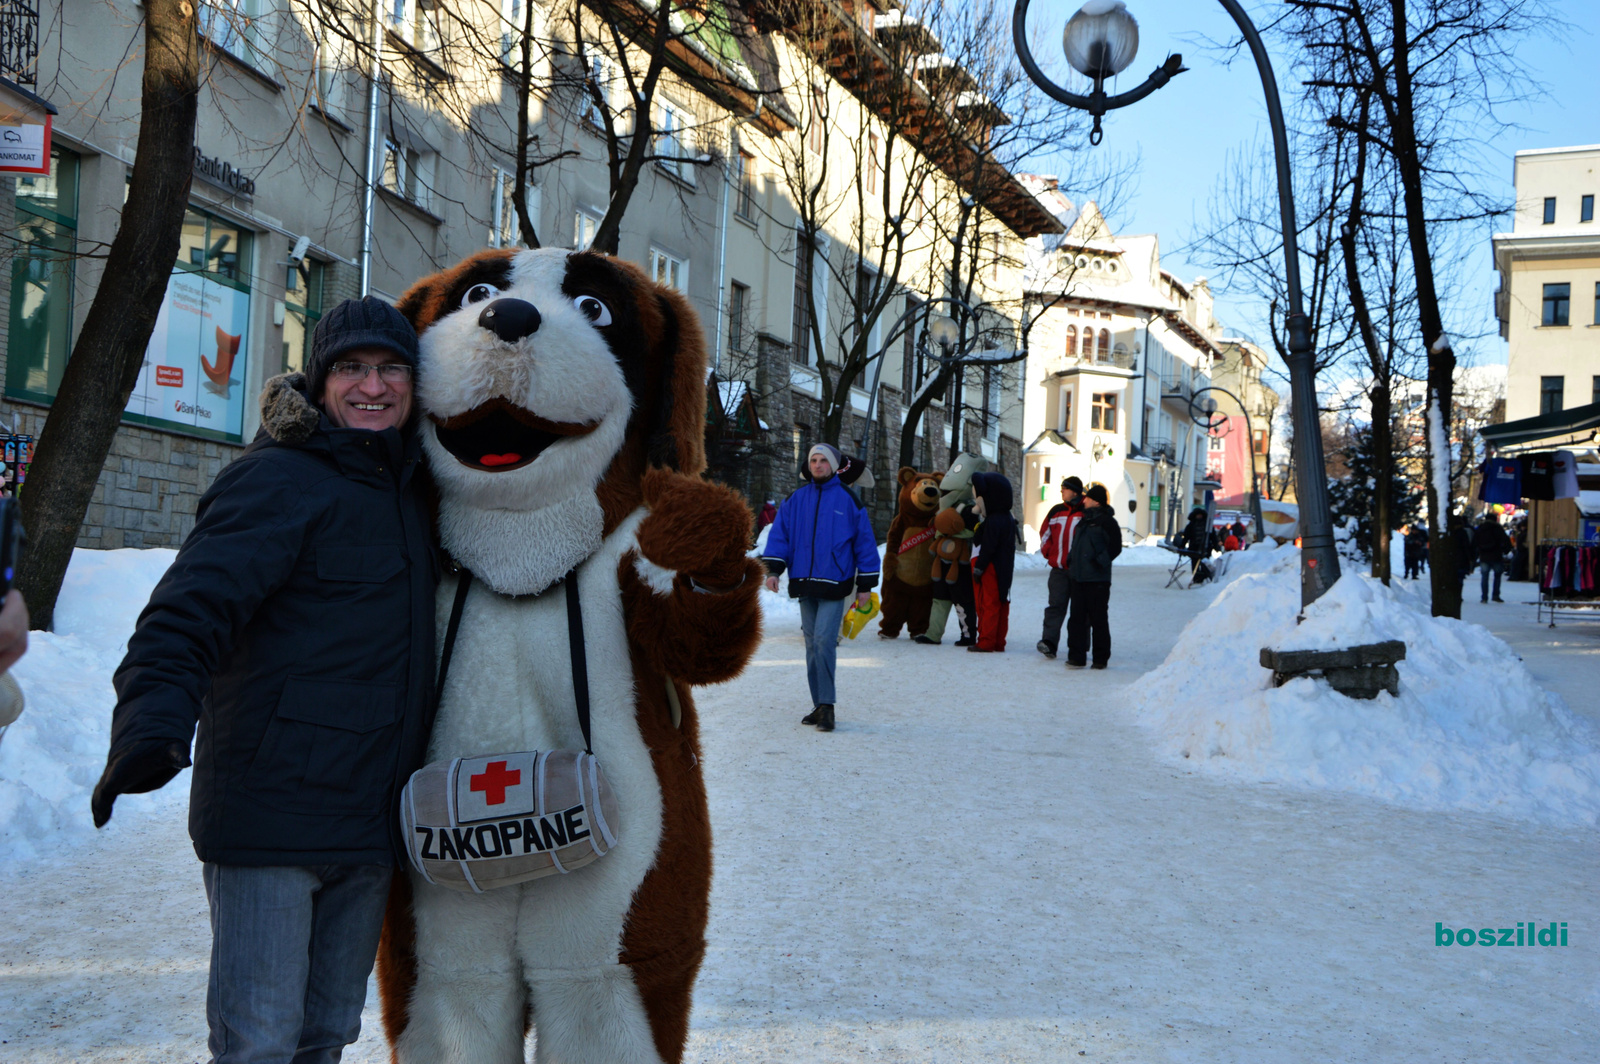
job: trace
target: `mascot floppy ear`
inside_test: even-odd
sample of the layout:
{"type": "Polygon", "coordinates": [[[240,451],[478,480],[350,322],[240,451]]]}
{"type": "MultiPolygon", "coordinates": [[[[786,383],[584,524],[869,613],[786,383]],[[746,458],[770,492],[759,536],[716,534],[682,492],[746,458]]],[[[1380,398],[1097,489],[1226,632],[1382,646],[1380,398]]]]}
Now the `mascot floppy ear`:
{"type": "Polygon", "coordinates": [[[652,339],[652,358],[660,372],[657,404],[649,419],[648,462],[652,465],[692,475],[699,475],[706,467],[704,436],[707,355],[696,317],[685,298],[675,290],[650,281],[641,296],[641,318],[652,339]],[[651,302],[657,314],[649,313],[651,302]]]}
{"type": "Polygon", "coordinates": [[[899,469],[897,478],[900,486],[903,487],[910,483],[918,477],[917,471],[913,468],[909,466],[903,466],[899,469]]]}

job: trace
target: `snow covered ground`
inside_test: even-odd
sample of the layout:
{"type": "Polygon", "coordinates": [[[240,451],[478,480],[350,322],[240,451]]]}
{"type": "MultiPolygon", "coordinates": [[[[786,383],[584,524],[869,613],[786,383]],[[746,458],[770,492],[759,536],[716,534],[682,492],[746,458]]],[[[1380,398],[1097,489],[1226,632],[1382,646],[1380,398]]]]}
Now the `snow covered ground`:
{"type": "MultiPolygon", "coordinates": [[[[1251,550],[1221,590],[1165,591],[1162,569],[1129,565],[1118,573],[1110,606],[1115,645],[1110,671],[1073,673],[1033,652],[1046,574],[1019,569],[1007,655],[980,655],[865,636],[841,647],[839,731],[823,735],[797,723],[808,707],[797,616],[774,595],[766,640],[743,678],[699,694],[718,860],[708,955],[698,984],[690,1061],[1591,1061],[1600,1038],[1600,861],[1591,827],[1525,807],[1489,812],[1427,807],[1284,778],[1204,772],[1167,752],[1138,716],[1153,681],[1129,687],[1185,648],[1184,626],[1213,600],[1218,625],[1276,560],[1251,550]],[[1434,927],[1510,927],[1528,921],[1568,923],[1568,948],[1436,947],[1434,927]]],[[[56,768],[50,789],[6,808],[59,817],[60,831],[11,836],[0,892],[0,1062],[204,1061],[203,1005],[208,939],[199,871],[184,829],[182,780],[146,799],[123,799],[107,832],[87,830],[86,795],[103,759],[109,671],[148,585],[124,573],[112,587],[77,584],[85,608],[55,636],[38,638],[19,673],[38,719],[0,744],[0,789],[14,783],[15,758],[56,768]]],[[[1600,681],[1600,624],[1534,629],[1531,606],[1478,607],[1473,595],[1466,617],[1511,635],[1532,679],[1570,701],[1600,681]]],[[[1197,705],[1240,679],[1206,659],[1180,690],[1197,705]]],[[[361,1040],[344,1059],[364,1063],[388,1059],[372,1008],[361,1040]]],[[[1271,631],[1275,598],[1264,595],[1259,625],[1271,631]]],[[[1357,704],[1310,708],[1360,720],[1357,704]]]]}

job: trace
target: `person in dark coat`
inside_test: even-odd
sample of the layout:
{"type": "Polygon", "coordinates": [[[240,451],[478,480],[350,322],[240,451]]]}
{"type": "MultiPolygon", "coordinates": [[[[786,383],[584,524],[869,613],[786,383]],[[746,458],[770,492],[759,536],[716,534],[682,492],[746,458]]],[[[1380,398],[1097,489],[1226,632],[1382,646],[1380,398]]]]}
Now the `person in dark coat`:
{"type": "Polygon", "coordinates": [[[1500,588],[1506,557],[1512,547],[1509,537],[1497,518],[1492,513],[1486,514],[1473,535],[1473,550],[1480,568],[1481,586],[1481,602],[1488,602],[1490,598],[1490,576],[1493,575],[1493,602],[1502,602],[1500,588]]]}
{"type": "Polygon", "coordinates": [[[356,1038],[392,878],[403,851],[397,808],[401,789],[424,758],[433,708],[436,564],[429,518],[418,491],[420,441],[411,416],[417,339],[409,323],[384,301],[372,297],[342,303],[319,321],[305,377],[274,378],[263,396],[263,429],[200,500],[194,526],[141,615],[113,681],[117,694],[107,766],[91,800],[97,827],[108,822],[117,796],[159,789],[186,766],[198,723],[188,823],[209,899],[213,940],[207,1011],[213,1061],[333,1061],[356,1038]]]}
{"type": "Polygon", "coordinates": [[[1085,490],[1083,518],[1076,529],[1068,560],[1073,595],[1068,628],[1067,668],[1083,668],[1087,662],[1095,669],[1106,669],[1111,651],[1108,608],[1112,576],[1112,563],[1121,552],[1121,530],[1108,504],[1108,494],[1104,486],[1096,481],[1085,490]]]}
{"type": "Polygon", "coordinates": [[[845,465],[842,454],[832,445],[817,443],[808,452],[809,483],[793,492],[778,509],[762,558],[769,574],[765,583],[769,590],[778,591],[778,577],[787,570],[789,595],[799,600],[808,678],[813,708],[801,721],[826,732],[835,730],[836,656],[844,612],[853,597],[856,608],[867,609],[882,567],[867,511],[840,480],[836,472],[845,465]]]}
{"type": "Polygon", "coordinates": [[[1190,513],[1187,524],[1174,541],[1176,546],[1194,560],[1193,583],[1198,584],[1212,577],[1212,571],[1207,561],[1215,547],[1213,532],[1207,525],[1206,510],[1202,507],[1195,507],[1190,513]]]}
{"type": "Polygon", "coordinates": [[[1414,580],[1419,577],[1423,569],[1427,543],[1427,531],[1421,524],[1413,523],[1405,535],[1404,546],[1405,578],[1414,580]]]}
{"type": "Polygon", "coordinates": [[[1071,584],[1067,564],[1073,529],[1081,519],[1083,507],[1080,498],[1083,488],[1080,478],[1070,475],[1061,481],[1061,501],[1048,512],[1041,526],[1041,551],[1050,568],[1048,580],[1048,602],[1044,612],[1042,634],[1035,648],[1048,658],[1056,657],[1062,625],[1069,610],[1071,584]]]}
{"type": "Polygon", "coordinates": [[[1010,597],[1016,550],[1017,524],[1012,513],[1013,495],[1011,482],[999,473],[975,473],[972,479],[973,491],[981,503],[982,519],[974,538],[971,568],[978,623],[976,643],[968,648],[969,652],[1003,652],[1008,631],[1010,597]]]}
{"type": "Polygon", "coordinates": [[[1464,515],[1452,515],[1449,519],[1448,533],[1454,545],[1456,574],[1464,595],[1464,582],[1476,566],[1472,529],[1468,527],[1464,515]]]}

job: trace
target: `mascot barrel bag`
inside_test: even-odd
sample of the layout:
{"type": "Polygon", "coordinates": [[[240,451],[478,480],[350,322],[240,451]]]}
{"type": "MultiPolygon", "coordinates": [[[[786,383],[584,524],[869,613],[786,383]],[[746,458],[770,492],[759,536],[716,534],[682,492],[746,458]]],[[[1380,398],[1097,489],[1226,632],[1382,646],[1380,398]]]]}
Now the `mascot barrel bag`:
{"type": "MultiPolygon", "coordinates": [[[[400,798],[402,827],[412,863],[430,883],[464,892],[476,893],[580,868],[605,855],[614,844],[619,819],[616,798],[591,749],[587,674],[576,572],[565,577],[574,692],[585,749],[517,752],[433,762],[413,773],[400,798]]],[[[438,690],[441,696],[472,573],[462,569],[441,658],[438,690]]]]}

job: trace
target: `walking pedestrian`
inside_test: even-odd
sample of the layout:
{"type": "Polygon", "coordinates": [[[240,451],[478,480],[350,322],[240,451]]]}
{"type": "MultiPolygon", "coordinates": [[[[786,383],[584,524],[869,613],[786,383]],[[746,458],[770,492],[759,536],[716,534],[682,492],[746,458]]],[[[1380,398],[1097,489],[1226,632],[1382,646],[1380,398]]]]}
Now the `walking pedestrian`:
{"type": "Polygon", "coordinates": [[[977,640],[968,652],[1004,652],[1009,623],[1009,600],[1015,563],[1017,525],[1012,513],[1013,493],[1010,481],[999,473],[980,473],[973,476],[973,489],[979,500],[982,518],[973,542],[972,567],[973,592],[977,611],[977,640]]]}
{"type": "Polygon", "coordinates": [[[1060,485],[1061,501],[1048,512],[1041,526],[1041,551],[1050,568],[1047,587],[1048,603],[1044,611],[1042,635],[1035,648],[1047,658],[1056,658],[1062,625],[1069,610],[1071,583],[1067,562],[1073,529],[1082,517],[1082,505],[1079,500],[1082,493],[1082,482],[1077,476],[1063,478],[1060,485]]]}
{"type": "Polygon", "coordinates": [[[1473,548],[1480,568],[1481,586],[1481,602],[1488,602],[1490,598],[1490,577],[1493,576],[1493,602],[1502,602],[1500,587],[1505,565],[1505,559],[1511,548],[1510,540],[1496,516],[1491,513],[1485,516],[1473,534],[1473,548]]]}
{"type": "Polygon", "coordinates": [[[817,443],[808,452],[809,483],[794,491],[777,510],[762,559],[768,570],[766,588],[778,591],[778,577],[788,570],[788,594],[800,602],[808,682],[814,708],[801,721],[824,731],[834,731],[836,698],[836,655],[844,612],[852,596],[858,608],[867,609],[881,570],[876,543],[866,510],[836,476],[843,463],[840,452],[830,444],[817,443]]]}
{"type": "Polygon", "coordinates": [[[201,498],[193,528],[141,614],[113,683],[117,693],[107,765],[91,800],[95,824],[105,825],[118,795],[156,790],[190,764],[190,743],[196,732],[189,824],[209,903],[213,941],[206,1007],[213,1064],[265,1061],[334,1062],[357,1036],[392,879],[404,852],[397,799],[410,774],[423,762],[433,709],[436,566],[427,511],[416,481],[422,448],[412,415],[417,341],[409,322],[385,301],[369,297],[342,303],[319,320],[301,394],[287,377],[274,380],[263,400],[263,430],[201,498]]]}
{"type": "Polygon", "coordinates": [[[1108,608],[1112,576],[1112,563],[1121,551],[1121,531],[1108,504],[1108,492],[1102,483],[1094,482],[1085,490],[1083,517],[1075,531],[1073,544],[1067,556],[1073,591],[1068,627],[1067,668],[1083,668],[1087,662],[1094,669],[1106,669],[1111,652],[1111,637],[1108,618],[1108,608]]]}
{"type": "Polygon", "coordinates": [[[1464,584],[1468,576],[1477,566],[1473,544],[1472,530],[1468,527],[1464,514],[1449,517],[1449,531],[1455,551],[1456,574],[1464,597],[1464,584]]]}

